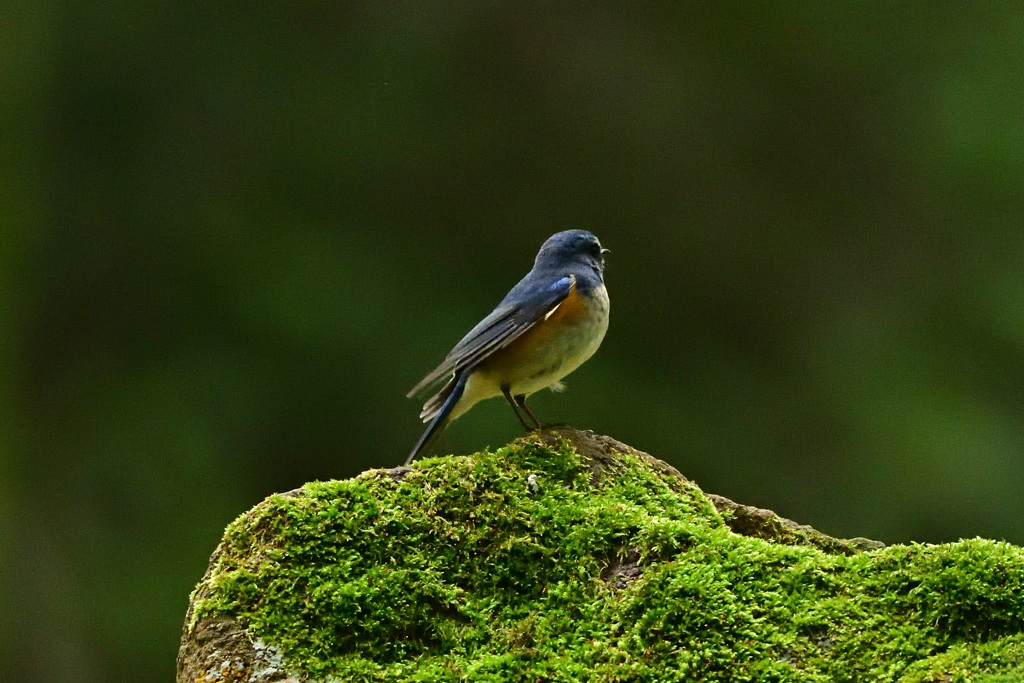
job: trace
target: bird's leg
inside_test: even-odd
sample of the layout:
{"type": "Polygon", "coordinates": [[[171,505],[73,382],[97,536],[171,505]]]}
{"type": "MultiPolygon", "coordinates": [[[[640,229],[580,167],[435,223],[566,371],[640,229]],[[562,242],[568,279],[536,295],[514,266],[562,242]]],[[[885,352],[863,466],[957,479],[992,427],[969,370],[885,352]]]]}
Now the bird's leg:
{"type": "Polygon", "coordinates": [[[509,385],[505,384],[500,387],[504,396],[505,396],[525,430],[531,431],[531,427],[526,422],[519,411],[517,400],[512,397],[509,385]]]}
{"type": "Polygon", "coordinates": [[[534,429],[541,429],[541,423],[534,415],[526,405],[526,394],[521,394],[514,397],[516,402],[525,412],[534,423],[535,425],[534,429]]]}

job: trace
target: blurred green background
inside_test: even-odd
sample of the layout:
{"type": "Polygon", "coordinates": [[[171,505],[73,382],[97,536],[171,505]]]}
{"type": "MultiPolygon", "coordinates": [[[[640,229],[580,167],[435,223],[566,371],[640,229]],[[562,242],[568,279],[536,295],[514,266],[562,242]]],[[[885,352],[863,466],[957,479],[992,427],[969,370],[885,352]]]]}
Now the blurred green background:
{"type": "MultiPolygon", "coordinates": [[[[834,535],[933,543],[978,535],[1024,543],[1024,7],[1017,3],[800,3],[640,4],[291,2],[285,3],[40,1],[2,4],[0,28],[0,419],[0,678],[22,681],[169,681],[189,595],[227,523],[270,493],[401,463],[422,427],[405,393],[526,272],[541,241],[560,228],[590,228],[610,249],[611,328],[601,351],[569,380],[569,393],[537,395],[532,404],[541,418],[609,434],[670,462],[711,492],[775,511],[834,535]]],[[[522,431],[506,404],[492,400],[455,423],[438,447],[457,454],[502,445],[522,431]]]]}

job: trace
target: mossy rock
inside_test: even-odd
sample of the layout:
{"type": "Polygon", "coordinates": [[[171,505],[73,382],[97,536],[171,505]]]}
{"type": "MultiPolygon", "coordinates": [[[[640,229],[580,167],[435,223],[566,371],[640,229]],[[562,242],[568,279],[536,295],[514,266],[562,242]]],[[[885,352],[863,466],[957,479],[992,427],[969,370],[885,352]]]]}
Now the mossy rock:
{"type": "Polygon", "coordinates": [[[192,599],[178,659],[178,683],[255,681],[1024,681],[1024,550],[1009,544],[979,539],[941,545],[882,546],[871,541],[834,539],[766,512],[707,495],[668,465],[608,438],[563,428],[530,435],[499,451],[422,460],[410,468],[368,471],[352,480],[310,483],[297,491],[270,497],[230,525],[192,599]]]}

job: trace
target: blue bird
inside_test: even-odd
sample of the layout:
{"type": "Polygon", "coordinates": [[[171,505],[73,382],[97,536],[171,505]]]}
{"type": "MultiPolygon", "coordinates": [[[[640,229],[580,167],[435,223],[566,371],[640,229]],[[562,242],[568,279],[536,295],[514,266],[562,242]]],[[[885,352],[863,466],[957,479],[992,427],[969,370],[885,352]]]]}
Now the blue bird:
{"type": "Polygon", "coordinates": [[[605,250],[594,235],[584,230],[569,230],[554,234],[542,245],[532,269],[506,296],[493,311],[469,332],[450,352],[444,361],[409,392],[408,397],[424,394],[444,384],[424,405],[420,417],[429,424],[406,460],[407,465],[428,448],[443,427],[466,412],[479,401],[502,395],[507,399],[525,429],[531,429],[520,409],[538,429],[541,424],[526,405],[526,397],[544,388],[562,389],[560,381],[594,354],[604,338],[609,323],[609,300],[603,279],[605,250]]]}

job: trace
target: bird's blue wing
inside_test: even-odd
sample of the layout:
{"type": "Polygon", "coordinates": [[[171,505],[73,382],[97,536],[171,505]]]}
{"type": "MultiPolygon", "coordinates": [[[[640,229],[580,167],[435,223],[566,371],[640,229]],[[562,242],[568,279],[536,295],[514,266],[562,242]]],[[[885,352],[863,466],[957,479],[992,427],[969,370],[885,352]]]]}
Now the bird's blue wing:
{"type": "Polygon", "coordinates": [[[569,275],[540,287],[533,285],[525,279],[513,288],[497,308],[476,326],[453,348],[444,361],[409,392],[409,397],[422,393],[461,370],[477,365],[497,350],[506,346],[553,312],[556,307],[570,295],[575,286],[575,276],[569,275]]]}

